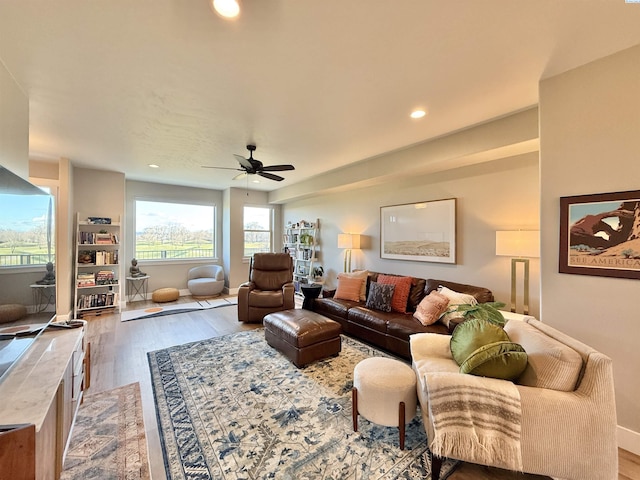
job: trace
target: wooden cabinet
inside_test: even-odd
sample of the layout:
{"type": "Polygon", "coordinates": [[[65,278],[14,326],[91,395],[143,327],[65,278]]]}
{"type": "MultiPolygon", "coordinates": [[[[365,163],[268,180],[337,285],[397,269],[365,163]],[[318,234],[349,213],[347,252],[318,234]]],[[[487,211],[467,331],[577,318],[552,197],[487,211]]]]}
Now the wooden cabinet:
{"type": "Polygon", "coordinates": [[[300,285],[318,283],[322,283],[322,279],[316,274],[317,270],[320,266],[319,261],[320,246],[319,241],[319,221],[311,222],[302,220],[294,224],[291,223],[286,226],[283,236],[283,251],[288,252],[292,257],[294,261],[294,283],[296,287],[296,293],[301,294],[300,285]]]}
{"type": "MultiPolygon", "coordinates": [[[[20,450],[21,461],[16,465],[27,465],[32,461],[35,465],[35,479],[40,480],[57,480],[60,476],[72,426],[81,400],[90,364],[86,355],[89,345],[85,343],[84,327],[73,329],[58,329],[44,332],[35,342],[6,376],[0,384],[0,425],[30,424],[35,428],[35,450],[24,449],[20,450]]],[[[20,472],[3,472],[1,478],[19,478],[20,472]]]]}
{"type": "Polygon", "coordinates": [[[121,267],[119,259],[120,235],[120,225],[119,218],[90,217],[78,213],[76,221],[75,275],[74,280],[75,285],[74,310],[76,319],[82,318],[119,308],[119,301],[121,297],[121,267]]]}

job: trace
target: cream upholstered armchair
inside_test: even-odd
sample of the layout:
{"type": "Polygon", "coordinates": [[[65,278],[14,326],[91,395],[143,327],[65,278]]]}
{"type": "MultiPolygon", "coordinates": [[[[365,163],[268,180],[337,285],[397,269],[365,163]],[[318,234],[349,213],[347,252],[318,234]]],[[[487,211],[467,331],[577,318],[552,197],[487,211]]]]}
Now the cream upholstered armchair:
{"type": "Polygon", "coordinates": [[[206,265],[191,268],[188,273],[187,285],[190,292],[194,296],[212,296],[221,294],[224,288],[224,270],[222,266],[218,265],[206,265]]]}
{"type": "Polygon", "coordinates": [[[238,320],[242,322],[261,322],[266,314],[295,308],[293,276],[293,259],[288,253],[255,253],[252,259],[250,269],[250,280],[239,286],[238,297],[238,320]]]}
{"type": "Polygon", "coordinates": [[[616,432],[616,413],[612,367],[610,358],[545,324],[529,317],[526,321],[512,320],[504,327],[511,341],[520,344],[528,354],[527,367],[515,382],[459,373],[460,368],[451,356],[450,336],[424,333],[413,335],[410,339],[413,367],[417,376],[417,391],[433,461],[433,480],[438,479],[442,457],[570,480],[616,480],[618,463],[616,432]],[[505,407],[496,418],[496,424],[509,416],[509,434],[514,437],[509,455],[501,455],[505,450],[504,443],[492,450],[491,440],[476,449],[484,430],[482,422],[488,422],[489,429],[493,423],[489,409],[483,407],[492,402],[479,394],[479,388],[500,398],[497,408],[505,407]],[[469,401],[474,406],[467,410],[452,403],[458,400],[448,395],[462,387],[476,393],[469,401]],[[449,443],[445,437],[448,429],[454,430],[458,441],[449,443]],[[501,397],[503,389],[514,394],[516,398],[501,397]]]}

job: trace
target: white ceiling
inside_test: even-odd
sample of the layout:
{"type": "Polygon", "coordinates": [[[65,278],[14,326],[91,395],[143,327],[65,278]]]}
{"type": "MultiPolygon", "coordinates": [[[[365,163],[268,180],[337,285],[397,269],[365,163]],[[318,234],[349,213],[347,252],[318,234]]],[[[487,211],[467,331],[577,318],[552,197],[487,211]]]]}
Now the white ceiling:
{"type": "Polygon", "coordinates": [[[640,5],[615,0],[243,0],[241,17],[227,22],[213,13],[207,0],[0,0],[0,58],[30,99],[30,153],[35,158],[69,158],[76,165],[121,171],[130,179],[222,189],[232,186],[245,187],[244,181],[231,181],[236,172],[201,168],[202,164],[237,168],[233,153],[248,155],[244,145],[256,142],[255,157],[267,164],[293,163],[297,170],[284,173],[285,182],[264,181],[249,188],[268,190],[293,184],[323,172],[454,131],[536,104],[539,80],[640,43],[640,5]],[[419,121],[408,118],[411,109],[426,106],[430,114],[419,121]],[[159,164],[161,169],[150,170],[149,163],[159,164]]]}

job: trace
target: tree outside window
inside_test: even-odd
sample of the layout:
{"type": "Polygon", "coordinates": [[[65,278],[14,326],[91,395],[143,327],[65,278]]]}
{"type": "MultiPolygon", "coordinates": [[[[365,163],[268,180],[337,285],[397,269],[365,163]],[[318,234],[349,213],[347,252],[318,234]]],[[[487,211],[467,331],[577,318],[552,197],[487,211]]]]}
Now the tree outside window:
{"type": "Polygon", "coordinates": [[[135,249],[135,257],[139,260],[174,260],[208,258],[215,258],[215,206],[136,200],[135,249]]]}
{"type": "Polygon", "coordinates": [[[273,224],[273,210],[269,207],[265,207],[245,206],[243,218],[244,230],[244,257],[250,257],[255,253],[272,252],[273,224]]]}

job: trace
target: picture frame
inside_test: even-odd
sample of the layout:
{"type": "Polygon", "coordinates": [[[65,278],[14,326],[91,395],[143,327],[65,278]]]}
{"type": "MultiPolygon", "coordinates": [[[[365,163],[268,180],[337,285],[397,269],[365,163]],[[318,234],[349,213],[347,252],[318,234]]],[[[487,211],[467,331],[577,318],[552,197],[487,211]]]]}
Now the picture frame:
{"type": "Polygon", "coordinates": [[[560,197],[560,222],[559,273],[640,279],[640,238],[632,238],[635,222],[637,230],[640,220],[640,190],[560,197]]]}
{"type": "Polygon", "coordinates": [[[380,255],[381,259],[404,260],[452,264],[456,264],[456,198],[428,201],[380,207],[380,255]]]}

